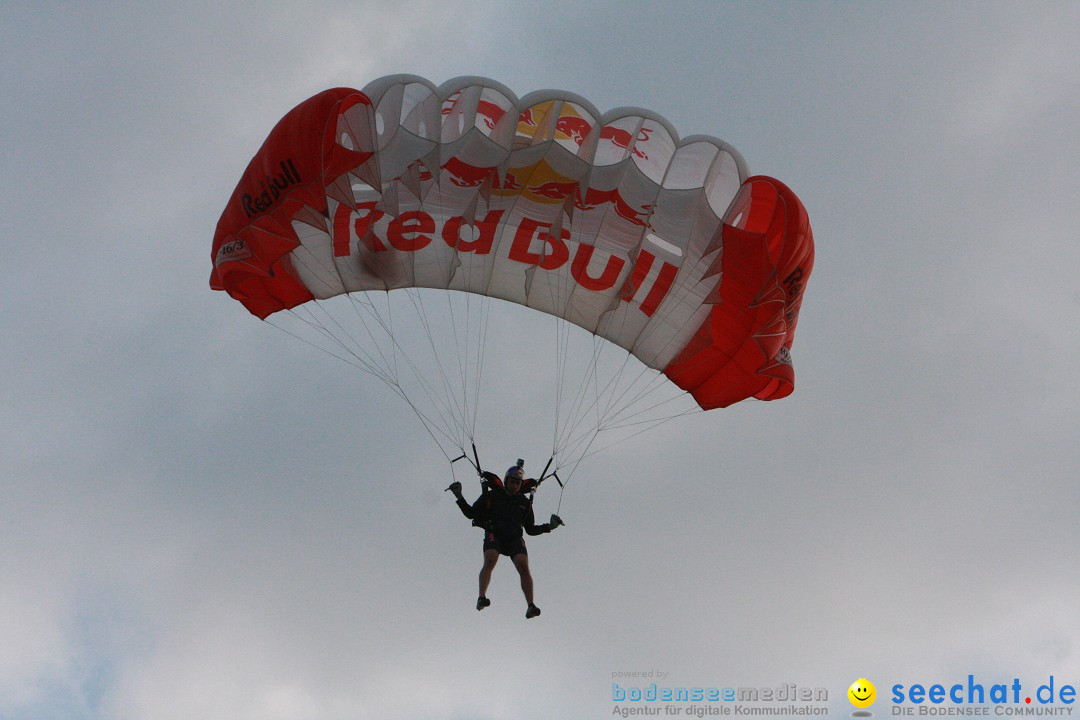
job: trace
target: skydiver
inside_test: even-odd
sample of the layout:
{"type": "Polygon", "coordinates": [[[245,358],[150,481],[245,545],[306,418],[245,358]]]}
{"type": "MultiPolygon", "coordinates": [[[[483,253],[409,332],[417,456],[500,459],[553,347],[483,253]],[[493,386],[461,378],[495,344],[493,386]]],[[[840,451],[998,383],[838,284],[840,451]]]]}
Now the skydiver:
{"type": "Polygon", "coordinates": [[[530,619],[541,614],[540,610],[533,602],[533,580],[529,569],[527,550],[522,533],[537,535],[550,532],[564,522],[553,513],[550,521],[541,525],[535,524],[531,498],[521,492],[526,484],[535,487],[535,481],[524,479],[524,471],[520,463],[508,469],[501,484],[493,473],[481,473],[486,479],[484,493],[470,506],[462,496],[461,483],[456,481],[449,486],[462,513],[476,525],[485,529],[483,548],[483,566],[479,575],[479,595],[476,606],[478,612],[491,604],[486,595],[492,572],[501,554],[510,557],[519,574],[521,588],[528,605],[525,617],[530,619]]]}

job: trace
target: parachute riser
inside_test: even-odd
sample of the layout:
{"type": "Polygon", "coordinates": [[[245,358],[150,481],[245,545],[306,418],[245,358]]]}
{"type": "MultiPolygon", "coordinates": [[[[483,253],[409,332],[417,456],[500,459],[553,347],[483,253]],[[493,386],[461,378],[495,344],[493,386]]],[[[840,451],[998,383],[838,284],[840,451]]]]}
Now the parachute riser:
{"type": "Polygon", "coordinates": [[[548,472],[555,457],[551,457],[547,462],[536,483],[537,488],[544,480],[554,476],[561,489],[564,485],[558,475],[556,470],[549,474],[548,472]]]}
{"type": "Polygon", "coordinates": [[[472,455],[471,459],[466,452],[450,461],[451,465],[463,459],[467,460],[481,478],[483,475],[475,443],[471,443],[472,455]]]}
{"type": "Polygon", "coordinates": [[[479,477],[483,477],[483,472],[480,466],[475,446],[475,445],[472,446],[473,452],[473,457],[471,458],[465,453],[449,461],[452,467],[455,463],[461,460],[467,460],[474,469],[479,477]]]}

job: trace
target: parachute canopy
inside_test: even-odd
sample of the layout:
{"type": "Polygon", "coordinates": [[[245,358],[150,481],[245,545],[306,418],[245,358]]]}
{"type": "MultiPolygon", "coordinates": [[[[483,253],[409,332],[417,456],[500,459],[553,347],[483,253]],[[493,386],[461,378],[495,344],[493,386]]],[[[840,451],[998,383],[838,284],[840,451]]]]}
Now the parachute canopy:
{"type": "Polygon", "coordinates": [[[280,120],[248,166],[219,220],[213,242],[211,288],[226,291],[259,318],[337,295],[410,288],[454,290],[510,301],[563,319],[621,347],[688,392],[702,409],[721,407],[752,397],[769,401],[792,393],[794,378],[790,354],[802,296],[814,262],[812,234],[805,208],[787,186],[767,176],[748,177],[743,158],[724,142],[704,135],[680,139],[666,119],[645,109],[621,108],[601,114],[587,100],[567,92],[542,90],[519,98],[503,85],[485,78],[459,77],[438,87],[419,77],[398,75],[378,79],[361,90],[333,88],[304,101],[280,120]]]}

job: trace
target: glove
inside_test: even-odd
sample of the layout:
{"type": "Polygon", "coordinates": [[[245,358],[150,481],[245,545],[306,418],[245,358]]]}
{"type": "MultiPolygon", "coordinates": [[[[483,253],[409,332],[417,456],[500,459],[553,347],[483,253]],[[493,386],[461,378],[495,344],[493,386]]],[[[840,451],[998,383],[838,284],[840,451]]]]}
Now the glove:
{"type": "Polygon", "coordinates": [[[557,527],[565,524],[558,515],[552,513],[549,523],[551,529],[553,530],[557,527]]]}
{"type": "Polygon", "coordinates": [[[460,497],[461,495],[462,486],[460,482],[455,481],[446,489],[452,492],[455,496],[460,497]]]}

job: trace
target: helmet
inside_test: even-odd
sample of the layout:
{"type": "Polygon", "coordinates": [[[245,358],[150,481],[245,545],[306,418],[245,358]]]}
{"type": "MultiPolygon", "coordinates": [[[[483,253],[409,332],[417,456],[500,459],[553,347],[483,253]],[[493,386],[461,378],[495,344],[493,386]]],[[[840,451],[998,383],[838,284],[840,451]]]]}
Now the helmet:
{"type": "Polygon", "coordinates": [[[504,476],[505,479],[514,478],[521,480],[525,479],[524,478],[524,472],[522,467],[515,465],[507,470],[504,476]]]}

